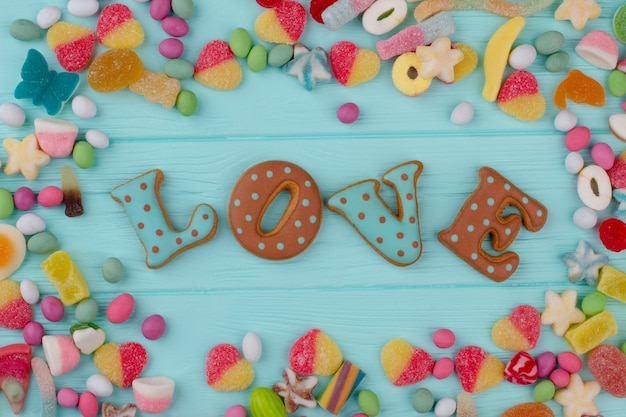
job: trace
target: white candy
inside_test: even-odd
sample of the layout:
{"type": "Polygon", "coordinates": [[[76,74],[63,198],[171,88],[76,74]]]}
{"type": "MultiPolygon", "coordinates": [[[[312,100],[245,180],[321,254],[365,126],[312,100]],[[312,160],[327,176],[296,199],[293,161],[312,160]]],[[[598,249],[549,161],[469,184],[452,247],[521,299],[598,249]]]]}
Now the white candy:
{"type": "Polygon", "coordinates": [[[363,13],[362,20],[363,28],[368,32],[375,35],[380,35],[389,32],[402,23],[407,15],[408,7],[405,0],[377,0],[363,13]],[[391,9],[392,12],[388,14],[391,9]]]}
{"type": "Polygon", "coordinates": [[[19,218],[16,223],[16,227],[23,235],[30,236],[45,230],[46,224],[43,218],[38,215],[34,213],[26,213],[19,218]]]}
{"type": "Polygon", "coordinates": [[[45,29],[49,28],[59,20],[61,15],[61,11],[58,7],[54,6],[48,6],[41,9],[37,15],[36,21],[40,28],[45,29]]]}
{"type": "Polygon", "coordinates": [[[253,332],[248,332],[244,337],[242,344],[242,349],[244,357],[250,362],[256,362],[260,359],[262,352],[262,343],[257,333],[253,332]]]}
{"type": "Polygon", "coordinates": [[[99,149],[103,149],[109,147],[109,139],[107,135],[101,131],[95,129],[91,129],[86,132],[85,137],[87,142],[95,148],[99,149]]]}
{"type": "Polygon", "coordinates": [[[73,111],[75,115],[82,119],[91,119],[96,115],[97,111],[96,105],[94,101],[87,97],[83,95],[78,95],[73,98],[71,105],[73,111]]]}
{"type": "Polygon", "coordinates": [[[603,210],[608,207],[612,200],[612,188],[609,176],[604,169],[596,165],[588,165],[580,171],[578,176],[577,189],[579,197],[586,206],[592,209],[599,211],[603,210]]]}
{"type": "Polygon", "coordinates": [[[435,417],[450,417],[455,413],[456,409],[456,401],[452,398],[448,397],[444,397],[439,400],[436,404],[434,408],[434,413],[435,417]]]}
{"type": "Polygon", "coordinates": [[[468,102],[462,102],[455,107],[451,114],[450,118],[451,122],[457,125],[463,125],[468,123],[472,120],[474,113],[474,109],[472,104],[468,102]]]}
{"type": "Polygon", "coordinates": [[[571,111],[567,109],[560,111],[557,115],[554,120],[554,125],[557,130],[564,132],[568,132],[576,126],[577,122],[577,116],[571,111]]]}
{"type": "Polygon", "coordinates": [[[565,160],[565,166],[567,171],[572,174],[578,174],[584,166],[584,160],[580,153],[576,152],[570,152],[567,156],[565,160]]]}
{"type": "Polygon", "coordinates": [[[94,352],[98,348],[103,345],[106,337],[105,332],[101,328],[95,329],[91,327],[87,327],[85,328],[76,330],[72,333],[72,337],[74,341],[75,346],[80,350],[82,354],[88,355],[94,352]]]}
{"type": "Polygon", "coordinates": [[[40,293],[38,288],[34,281],[27,279],[23,279],[20,284],[20,292],[23,299],[29,304],[33,305],[38,302],[40,297],[40,293]]]}
{"type": "Polygon", "coordinates": [[[519,70],[525,69],[531,65],[535,61],[537,54],[536,50],[534,46],[530,44],[523,44],[514,48],[511,52],[509,56],[509,65],[513,68],[519,70]]]}
{"type": "Polygon", "coordinates": [[[588,207],[581,207],[575,211],[573,217],[573,221],[576,226],[582,229],[588,230],[593,228],[597,224],[598,218],[596,211],[588,207]]]}
{"type": "Polygon", "coordinates": [[[99,4],[97,0],[69,0],[67,7],[68,12],[73,15],[79,17],[86,17],[91,16],[97,13],[99,9],[99,4]]]}
{"type": "Polygon", "coordinates": [[[25,119],[25,113],[23,109],[18,105],[13,103],[4,103],[0,105],[0,121],[1,121],[8,126],[13,127],[20,127],[24,123],[25,119]]]}
{"type": "Polygon", "coordinates": [[[113,391],[113,386],[108,378],[101,374],[94,374],[87,378],[86,384],[87,390],[93,394],[97,397],[108,397],[112,395],[113,391]]]}

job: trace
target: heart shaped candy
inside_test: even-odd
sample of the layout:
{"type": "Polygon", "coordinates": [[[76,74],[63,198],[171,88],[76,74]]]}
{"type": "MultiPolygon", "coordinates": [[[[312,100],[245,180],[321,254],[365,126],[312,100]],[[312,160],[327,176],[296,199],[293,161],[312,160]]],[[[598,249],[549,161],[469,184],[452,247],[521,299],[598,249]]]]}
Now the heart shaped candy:
{"type": "Polygon", "coordinates": [[[242,80],[242,70],[233,53],[228,43],[221,40],[214,40],[207,43],[201,51],[197,59],[194,70],[194,76],[196,80],[207,87],[219,90],[230,90],[236,88],[242,80]]]}
{"type": "Polygon", "coordinates": [[[384,371],[388,379],[396,386],[401,386],[413,384],[425,379],[431,374],[434,366],[434,361],[430,354],[423,349],[413,346],[408,342],[402,339],[394,339],[386,343],[381,350],[381,362],[384,371]]]}
{"type": "Polygon", "coordinates": [[[342,354],[339,348],[331,338],[321,330],[315,328],[310,330],[294,342],[289,352],[289,363],[292,370],[297,373],[307,375],[314,374],[324,376],[332,375],[341,365],[343,358],[342,354]]]}
{"type": "Polygon", "coordinates": [[[501,383],[504,378],[504,364],[496,357],[489,354],[481,348],[476,346],[466,346],[459,351],[455,358],[455,366],[456,372],[462,387],[466,391],[470,393],[477,393],[494,387],[501,383]]]}
{"type": "Polygon", "coordinates": [[[541,94],[535,76],[530,72],[523,70],[516,70],[508,77],[501,88],[497,99],[499,107],[506,113],[520,120],[530,122],[538,120],[543,116],[546,106],[545,100],[541,94]]]}
{"type": "Polygon", "coordinates": [[[136,378],[140,376],[148,361],[148,355],[145,349],[141,344],[134,342],[129,342],[121,344],[111,342],[103,345],[95,351],[93,359],[95,365],[101,373],[109,379],[114,384],[121,388],[128,388],[136,378]]]}
{"type": "Polygon", "coordinates": [[[16,282],[10,279],[0,280],[0,327],[11,329],[23,329],[32,319],[33,314],[31,305],[26,302],[22,297],[20,291],[20,285],[16,282]]]}
{"type": "Polygon", "coordinates": [[[509,316],[496,322],[492,329],[492,338],[495,344],[502,349],[514,351],[523,351],[532,349],[536,346],[540,335],[541,325],[541,318],[540,314],[534,307],[527,305],[520,305],[513,310],[509,316]]]}
{"type": "Polygon", "coordinates": [[[138,46],[142,44],[144,39],[144,32],[140,23],[135,19],[131,10],[125,5],[117,3],[106,6],[103,8],[98,19],[96,30],[96,37],[99,42],[108,47],[113,48],[126,48],[130,49],[138,46]]]}
{"type": "Polygon", "coordinates": [[[380,69],[380,60],[377,54],[371,50],[357,47],[354,43],[347,41],[341,41],[334,44],[330,50],[329,57],[331,68],[335,77],[340,84],[349,87],[363,83],[372,79],[377,75],[380,69]]]}
{"type": "Polygon", "coordinates": [[[284,1],[276,7],[264,11],[257,19],[255,23],[255,31],[261,40],[272,43],[277,43],[292,44],[296,43],[301,36],[304,30],[307,16],[305,8],[299,2],[293,1],[284,1]]]}
{"type": "Polygon", "coordinates": [[[254,370],[251,364],[245,359],[241,355],[237,348],[230,344],[220,344],[213,347],[207,355],[205,371],[208,385],[212,388],[219,391],[240,391],[245,389],[250,386],[254,378],[254,370]]]}
{"type": "Polygon", "coordinates": [[[77,72],[82,70],[88,66],[92,56],[95,44],[95,37],[93,32],[89,28],[66,22],[57,22],[48,29],[46,40],[49,46],[55,54],[59,63],[66,71],[73,72],[77,72]]]}

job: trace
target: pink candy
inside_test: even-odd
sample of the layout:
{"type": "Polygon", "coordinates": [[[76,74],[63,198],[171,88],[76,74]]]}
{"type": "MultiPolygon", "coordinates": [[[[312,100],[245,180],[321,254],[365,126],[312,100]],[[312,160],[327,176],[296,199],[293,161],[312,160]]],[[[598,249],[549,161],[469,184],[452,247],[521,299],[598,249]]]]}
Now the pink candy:
{"type": "Polygon", "coordinates": [[[556,365],[556,357],[554,353],[550,352],[545,352],[536,357],[536,362],[538,370],[537,374],[538,378],[546,378],[551,374],[554,369],[556,365]]]}
{"type": "Polygon", "coordinates": [[[454,371],[454,361],[448,357],[444,357],[436,361],[432,373],[435,378],[440,379],[444,379],[450,376],[454,371]]]}
{"type": "Polygon", "coordinates": [[[155,20],[161,20],[167,17],[171,10],[171,0],[152,0],[149,10],[150,16],[155,20]]]}
{"type": "Polygon", "coordinates": [[[178,58],[183,54],[184,50],[184,44],[179,39],[173,38],[167,38],[159,43],[158,49],[161,54],[165,57],[170,59],[174,59],[178,58]]]}
{"type": "Polygon", "coordinates": [[[566,134],[565,139],[565,145],[568,150],[573,151],[579,151],[585,148],[589,144],[591,136],[589,128],[584,126],[577,126],[572,129],[566,134]]]}
{"type": "Polygon", "coordinates": [[[562,369],[555,369],[550,375],[550,379],[557,388],[561,388],[564,387],[568,385],[570,381],[570,374],[566,371],[562,369]]]}
{"type": "Polygon", "coordinates": [[[58,322],[62,320],[64,316],[64,306],[60,300],[56,297],[52,296],[47,296],[42,299],[41,304],[41,310],[44,317],[48,320],[52,322],[58,322]]]}
{"type": "Polygon", "coordinates": [[[15,206],[18,210],[26,211],[31,209],[35,202],[35,194],[30,188],[26,187],[19,187],[15,192],[13,197],[15,206]]]}
{"type": "Polygon", "coordinates": [[[41,206],[49,208],[57,206],[63,201],[63,194],[62,190],[58,187],[54,186],[47,186],[42,189],[39,193],[37,200],[41,206]]]}
{"type": "Polygon", "coordinates": [[[160,315],[156,314],[150,316],[143,321],[142,326],[142,333],[147,339],[152,340],[156,340],[160,338],[164,333],[166,329],[166,324],[164,318],[160,315]]]}
{"type": "Polygon", "coordinates": [[[577,373],[581,370],[583,365],[582,361],[579,356],[571,352],[563,352],[558,355],[557,361],[560,367],[565,371],[569,373],[577,373]]]}
{"type": "Polygon", "coordinates": [[[527,352],[521,351],[512,357],[505,368],[504,375],[506,380],[512,383],[522,385],[529,385],[536,382],[538,370],[535,360],[527,352]]]}
{"type": "Polygon", "coordinates": [[[40,345],[42,341],[44,334],[44,328],[42,324],[36,321],[32,321],[25,326],[23,330],[23,338],[25,342],[29,345],[33,346],[40,345]]]}
{"type": "Polygon", "coordinates": [[[112,300],[107,308],[106,313],[107,319],[112,323],[117,324],[122,323],[129,319],[134,309],[134,298],[129,293],[125,293],[118,296],[112,300]]]}
{"type": "Polygon", "coordinates": [[[455,334],[451,330],[447,329],[438,329],[433,335],[433,343],[439,348],[448,348],[454,345],[455,341],[455,334]]]}
{"type": "Polygon", "coordinates": [[[83,417],[97,417],[99,410],[99,406],[98,401],[94,394],[90,392],[86,391],[81,394],[79,398],[78,404],[78,408],[80,412],[83,417]]]}
{"type": "Polygon", "coordinates": [[[169,35],[175,37],[182,37],[187,35],[189,31],[189,27],[186,21],[176,16],[166,16],[161,22],[162,27],[165,32],[169,35]]]}
{"type": "Polygon", "coordinates": [[[68,408],[75,408],[79,401],[79,395],[74,389],[65,387],[61,389],[57,394],[57,399],[58,403],[61,407],[68,408]]]}
{"type": "Polygon", "coordinates": [[[337,111],[337,117],[339,121],[345,124],[349,124],[352,123],[358,119],[360,111],[358,106],[354,103],[346,103],[341,105],[337,111]]]}
{"type": "Polygon", "coordinates": [[[594,145],[591,150],[591,155],[593,160],[595,164],[606,170],[612,169],[615,159],[612,148],[608,144],[603,142],[599,142],[594,145]]]}

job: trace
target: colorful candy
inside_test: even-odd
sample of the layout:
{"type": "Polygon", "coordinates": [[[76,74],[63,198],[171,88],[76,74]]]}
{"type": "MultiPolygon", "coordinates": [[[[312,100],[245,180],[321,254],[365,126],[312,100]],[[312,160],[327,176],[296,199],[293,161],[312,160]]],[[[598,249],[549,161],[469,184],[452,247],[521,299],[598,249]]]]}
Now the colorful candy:
{"type": "Polygon", "coordinates": [[[84,214],[84,209],[82,205],[82,195],[79,182],[73,170],[70,166],[65,166],[60,169],[61,175],[63,201],[65,204],[65,215],[68,217],[76,217],[84,214]]]}
{"type": "Polygon", "coordinates": [[[473,393],[478,393],[494,387],[501,383],[504,378],[504,364],[496,357],[489,354],[481,348],[476,346],[467,346],[459,350],[455,358],[455,364],[456,372],[462,387],[466,392],[473,393]]]}
{"type": "Polygon", "coordinates": [[[497,346],[503,349],[517,351],[523,351],[533,349],[537,344],[540,334],[541,320],[539,312],[533,307],[528,305],[521,305],[513,309],[509,316],[498,321],[492,328],[492,339],[497,346]]]}
{"type": "Polygon", "coordinates": [[[47,36],[47,42],[49,46],[55,54],[60,65],[66,70],[72,72],[77,72],[86,68],[91,60],[95,44],[95,37],[93,32],[89,28],[66,22],[57,22],[48,29],[47,36]]]}
{"type": "Polygon", "coordinates": [[[112,92],[120,90],[137,81],[143,74],[144,67],[142,62],[136,53],[129,49],[112,49],[97,56],[89,67],[88,76],[88,83],[95,91],[102,92],[112,92]]]}
{"type": "Polygon", "coordinates": [[[102,417],[134,417],[138,407],[135,404],[129,403],[118,407],[108,402],[104,402],[102,405],[102,417]]]}
{"type": "Polygon", "coordinates": [[[175,382],[171,378],[163,376],[158,376],[154,377],[148,377],[136,378],[132,383],[133,392],[137,408],[143,412],[148,413],[161,413],[168,409],[171,403],[174,394],[175,386],[175,382]]]}
{"type": "Polygon", "coordinates": [[[554,103],[559,109],[564,110],[567,106],[566,99],[570,99],[576,103],[583,103],[598,107],[604,106],[605,102],[605,94],[603,86],[592,78],[587,76],[577,69],[569,70],[567,77],[557,86],[554,95],[554,103]]]}
{"type": "Polygon", "coordinates": [[[564,336],[566,340],[576,354],[584,354],[602,343],[607,339],[616,334],[618,330],[616,320],[610,311],[606,310],[598,314],[589,318],[584,322],[569,329],[564,336]]]}
{"type": "Polygon", "coordinates": [[[510,1],[506,0],[495,2],[487,0],[482,1],[464,0],[425,0],[414,10],[414,15],[418,22],[430,16],[444,11],[453,10],[479,10],[510,18],[518,16],[527,16],[535,14],[551,5],[554,0],[536,0],[510,1]]]}
{"type": "Polygon", "coordinates": [[[62,158],[71,154],[75,141],[78,135],[78,126],[73,122],[55,118],[35,118],[34,125],[38,144],[45,153],[54,158],[62,158]]]}
{"type": "Polygon", "coordinates": [[[597,290],[604,294],[620,301],[626,304],[626,273],[616,269],[608,265],[604,265],[600,270],[598,279],[597,290]]]}
{"type": "Polygon", "coordinates": [[[287,413],[282,400],[273,390],[263,387],[256,387],[250,395],[250,412],[253,417],[287,417],[287,413]]]}
{"type": "Polygon", "coordinates": [[[28,388],[30,377],[32,350],[30,346],[25,344],[12,344],[0,348],[0,390],[3,391],[13,411],[16,415],[21,413],[24,405],[28,388]]]}
{"type": "Polygon", "coordinates": [[[42,339],[42,345],[44,354],[51,373],[54,376],[58,376],[67,373],[76,367],[80,360],[80,353],[78,349],[75,345],[71,336],[67,335],[45,335],[42,339]]]}
{"type": "Polygon", "coordinates": [[[343,85],[349,87],[357,85],[368,81],[376,77],[380,69],[380,60],[374,52],[368,49],[360,48],[353,43],[348,41],[341,41],[334,44],[331,48],[329,54],[330,65],[333,73],[338,82],[343,85]]]}
{"type": "Polygon", "coordinates": [[[48,164],[51,161],[49,155],[39,149],[39,146],[35,134],[30,134],[21,141],[13,138],[7,138],[3,140],[3,145],[8,155],[8,160],[4,168],[4,173],[8,175],[14,175],[21,173],[27,180],[31,181],[36,179],[39,173],[40,168],[48,164]]]}
{"type": "Polygon", "coordinates": [[[255,332],[247,332],[243,339],[242,344],[242,351],[245,358],[252,363],[256,362],[260,359],[262,352],[262,342],[259,335],[255,332]]]}
{"type": "Polygon", "coordinates": [[[431,85],[432,79],[421,77],[421,62],[415,53],[409,52],[402,54],[396,59],[392,68],[392,80],[395,87],[401,92],[409,97],[413,97],[424,93],[431,85]]]}
{"type": "Polygon", "coordinates": [[[144,32],[140,23],[135,19],[131,10],[126,5],[115,3],[104,7],[100,13],[96,28],[96,36],[98,41],[102,44],[110,48],[120,49],[125,48],[132,49],[142,44],[144,39],[144,32]]]}
{"type": "Polygon", "coordinates": [[[220,344],[213,347],[208,353],[205,366],[207,382],[210,387],[219,391],[240,391],[246,389],[252,382],[254,378],[254,371],[251,365],[246,359],[242,358],[239,352],[235,346],[228,344],[220,344]]]}
{"type": "Polygon", "coordinates": [[[163,317],[157,313],[146,318],[142,323],[141,329],[143,334],[146,339],[151,340],[157,340],[161,338],[165,332],[166,328],[166,323],[163,317]]]}
{"type": "Polygon", "coordinates": [[[133,296],[127,293],[123,293],[113,299],[109,304],[107,308],[106,313],[107,318],[111,323],[118,324],[127,321],[130,317],[134,309],[134,305],[135,305],[133,296]]]}
{"type": "Polygon", "coordinates": [[[317,404],[313,391],[318,383],[318,378],[311,375],[304,375],[298,374],[289,368],[285,368],[283,372],[283,382],[273,383],[272,390],[284,399],[285,408],[288,413],[294,413],[302,406],[308,408],[315,408],[317,404]]]}
{"type": "Polygon", "coordinates": [[[604,344],[593,349],[589,354],[587,360],[587,364],[591,373],[602,388],[615,397],[622,398],[626,397],[626,376],[623,371],[626,365],[626,355],[618,348],[612,345],[604,344]]]}
{"type": "Polygon", "coordinates": [[[0,280],[0,327],[11,329],[23,329],[28,323],[32,321],[33,313],[31,305],[26,302],[21,296],[20,289],[20,285],[16,282],[10,279],[0,280]]]}
{"type": "Polygon", "coordinates": [[[576,53],[589,63],[599,68],[607,70],[612,70],[616,68],[619,54],[619,48],[617,42],[613,36],[601,30],[595,30],[586,34],[579,42],[575,48],[576,53]]]}
{"type": "Polygon", "coordinates": [[[576,307],[577,292],[572,289],[568,289],[560,295],[554,291],[548,290],[545,295],[545,308],[541,315],[541,324],[546,325],[551,325],[554,333],[558,336],[563,336],[569,327],[573,324],[583,322],[586,317],[584,313],[576,307]]]}
{"type": "Polygon", "coordinates": [[[65,310],[63,303],[56,297],[51,295],[43,298],[41,302],[41,310],[43,315],[48,321],[55,322],[59,322],[64,318],[65,310]]]}
{"type": "Polygon", "coordinates": [[[453,48],[463,53],[463,60],[454,66],[454,79],[456,83],[461,80],[473,72],[476,68],[478,64],[478,55],[476,51],[469,45],[461,42],[453,43],[453,48]]]}
{"type": "Polygon", "coordinates": [[[370,5],[363,14],[362,19],[363,28],[369,33],[376,35],[381,35],[389,32],[395,28],[403,22],[408,12],[408,7],[405,0],[379,0],[370,5]]]}
{"type": "Polygon", "coordinates": [[[506,113],[520,120],[530,122],[540,119],[544,114],[546,107],[545,101],[539,90],[537,80],[533,74],[524,70],[516,70],[506,80],[499,91],[497,101],[500,108],[506,113]]]}
{"type": "Polygon", "coordinates": [[[608,262],[608,258],[605,254],[596,253],[587,241],[580,240],[575,251],[566,253],[563,257],[563,261],[568,267],[568,277],[571,283],[577,283],[585,279],[589,285],[597,285],[599,270],[608,262]]]}
{"type": "Polygon", "coordinates": [[[347,400],[355,391],[365,376],[364,372],[350,361],[346,360],[336,372],[321,395],[318,399],[319,405],[327,411],[333,414],[337,415],[347,400]]]}
{"type": "Polygon", "coordinates": [[[39,387],[40,394],[42,399],[42,406],[41,411],[42,417],[55,417],[57,410],[56,390],[53,378],[48,367],[48,366],[44,360],[38,357],[33,357],[31,361],[31,366],[39,387]]]}
{"type": "Polygon", "coordinates": [[[529,402],[527,403],[521,403],[509,408],[502,413],[500,417],[554,417],[554,412],[550,408],[545,405],[541,404],[537,402],[529,402]]]}
{"type": "Polygon", "coordinates": [[[14,103],[2,103],[0,106],[0,121],[6,125],[10,127],[19,127],[23,125],[25,121],[26,116],[24,110],[18,105],[14,103]]]}
{"type": "Polygon", "coordinates": [[[78,324],[71,326],[70,331],[75,345],[80,350],[82,354],[87,355],[91,354],[104,344],[106,337],[104,330],[98,326],[92,323],[85,324],[78,324]]]}
{"type": "Polygon", "coordinates": [[[208,87],[220,90],[230,90],[236,88],[242,80],[242,73],[241,68],[227,42],[219,40],[214,40],[205,45],[199,55],[196,62],[194,76],[197,81],[208,87]]]}
{"type": "Polygon", "coordinates": [[[324,24],[330,31],[336,31],[370,7],[374,2],[374,0],[339,0],[328,6],[322,13],[321,17],[324,24]]]}
{"type": "Polygon", "coordinates": [[[331,79],[332,75],[328,63],[328,57],[326,53],[322,48],[318,47],[311,50],[300,44],[294,46],[294,58],[284,66],[283,71],[289,75],[297,77],[299,82],[307,91],[311,91],[319,81],[327,81],[331,79]]]}
{"type": "Polygon", "coordinates": [[[381,351],[380,359],[385,374],[391,383],[397,386],[402,386],[416,383],[425,379],[433,372],[434,366],[434,361],[430,354],[423,349],[413,346],[408,342],[402,339],[393,339],[385,344],[381,351]]]}
{"type": "Polygon", "coordinates": [[[81,273],[69,255],[63,251],[57,251],[49,256],[41,265],[42,269],[59,293],[61,299],[65,305],[73,305],[86,298],[90,295],[88,287],[81,273]]]}
{"type": "Polygon", "coordinates": [[[504,371],[504,378],[511,383],[522,385],[529,385],[535,383],[538,377],[538,368],[536,363],[532,356],[526,352],[522,351],[514,355],[507,364],[504,371]]]}
{"type": "Polygon", "coordinates": [[[619,219],[615,218],[609,218],[601,222],[598,232],[600,240],[607,249],[614,252],[620,252],[626,248],[626,223],[619,219]]]}
{"type": "Polygon", "coordinates": [[[0,226],[0,281],[8,277],[20,267],[24,259],[26,252],[26,241],[23,234],[15,227],[3,222],[0,226]]]}
{"type": "Polygon", "coordinates": [[[313,374],[324,376],[332,375],[338,369],[342,362],[343,358],[342,354],[339,348],[331,338],[321,330],[315,328],[310,330],[295,341],[289,351],[289,363],[291,368],[297,373],[306,375],[313,374]]]}
{"type": "Polygon", "coordinates": [[[299,2],[293,1],[283,1],[278,6],[266,10],[255,20],[255,31],[257,35],[261,40],[272,43],[293,44],[297,42],[303,33],[306,23],[306,10],[299,2]]]}
{"type": "Polygon", "coordinates": [[[103,345],[96,350],[93,357],[94,364],[98,370],[114,384],[123,389],[129,387],[135,379],[140,376],[148,362],[148,355],[145,349],[141,344],[134,342],[129,342],[121,344],[110,342],[103,345]]]}

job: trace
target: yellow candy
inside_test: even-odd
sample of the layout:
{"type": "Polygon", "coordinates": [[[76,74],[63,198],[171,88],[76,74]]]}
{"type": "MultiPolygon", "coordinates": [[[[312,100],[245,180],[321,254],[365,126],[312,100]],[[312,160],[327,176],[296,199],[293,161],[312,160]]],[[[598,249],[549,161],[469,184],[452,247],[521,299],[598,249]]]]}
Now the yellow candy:
{"type": "Polygon", "coordinates": [[[464,43],[455,43],[453,47],[463,53],[463,60],[454,66],[454,77],[455,83],[467,76],[475,70],[478,64],[478,55],[476,51],[469,45],[464,43]]]}
{"type": "Polygon", "coordinates": [[[135,82],[142,76],[144,67],[142,62],[136,53],[129,49],[112,49],[101,54],[96,57],[90,66],[88,73],[88,83],[95,91],[102,92],[112,92],[120,90],[135,82]]]}
{"type": "Polygon", "coordinates": [[[564,336],[574,352],[578,354],[583,354],[591,350],[610,337],[615,335],[618,331],[617,324],[613,315],[607,310],[606,310],[588,319],[584,322],[569,329],[564,336]]]}
{"type": "Polygon", "coordinates": [[[23,234],[14,226],[7,224],[0,224],[0,281],[8,277],[22,265],[26,252],[26,242],[23,234]]]}
{"type": "Polygon", "coordinates": [[[392,70],[392,80],[397,89],[405,95],[413,97],[423,93],[430,87],[432,79],[428,79],[420,77],[421,63],[419,59],[415,53],[409,52],[401,55],[395,60],[392,70]]]}
{"type": "Polygon", "coordinates": [[[620,301],[626,303],[626,273],[625,273],[607,265],[600,269],[599,278],[597,289],[604,294],[620,301]]]}
{"type": "Polygon", "coordinates": [[[142,76],[136,81],[130,84],[129,88],[132,92],[143,95],[147,101],[162,104],[165,108],[170,108],[174,106],[181,88],[179,80],[169,77],[163,73],[155,73],[144,69],[142,76]]]}
{"type": "Polygon", "coordinates": [[[485,82],[482,95],[485,100],[492,102],[496,100],[500,87],[510,51],[513,43],[525,25],[525,21],[524,17],[518,16],[507,21],[493,34],[488,43],[485,51],[484,64],[485,82]]]}
{"type": "Polygon", "coordinates": [[[64,251],[57,251],[50,255],[41,265],[42,270],[45,272],[52,284],[56,287],[62,302],[66,305],[73,305],[84,299],[89,297],[90,293],[89,289],[82,275],[68,254],[64,251]]]}

